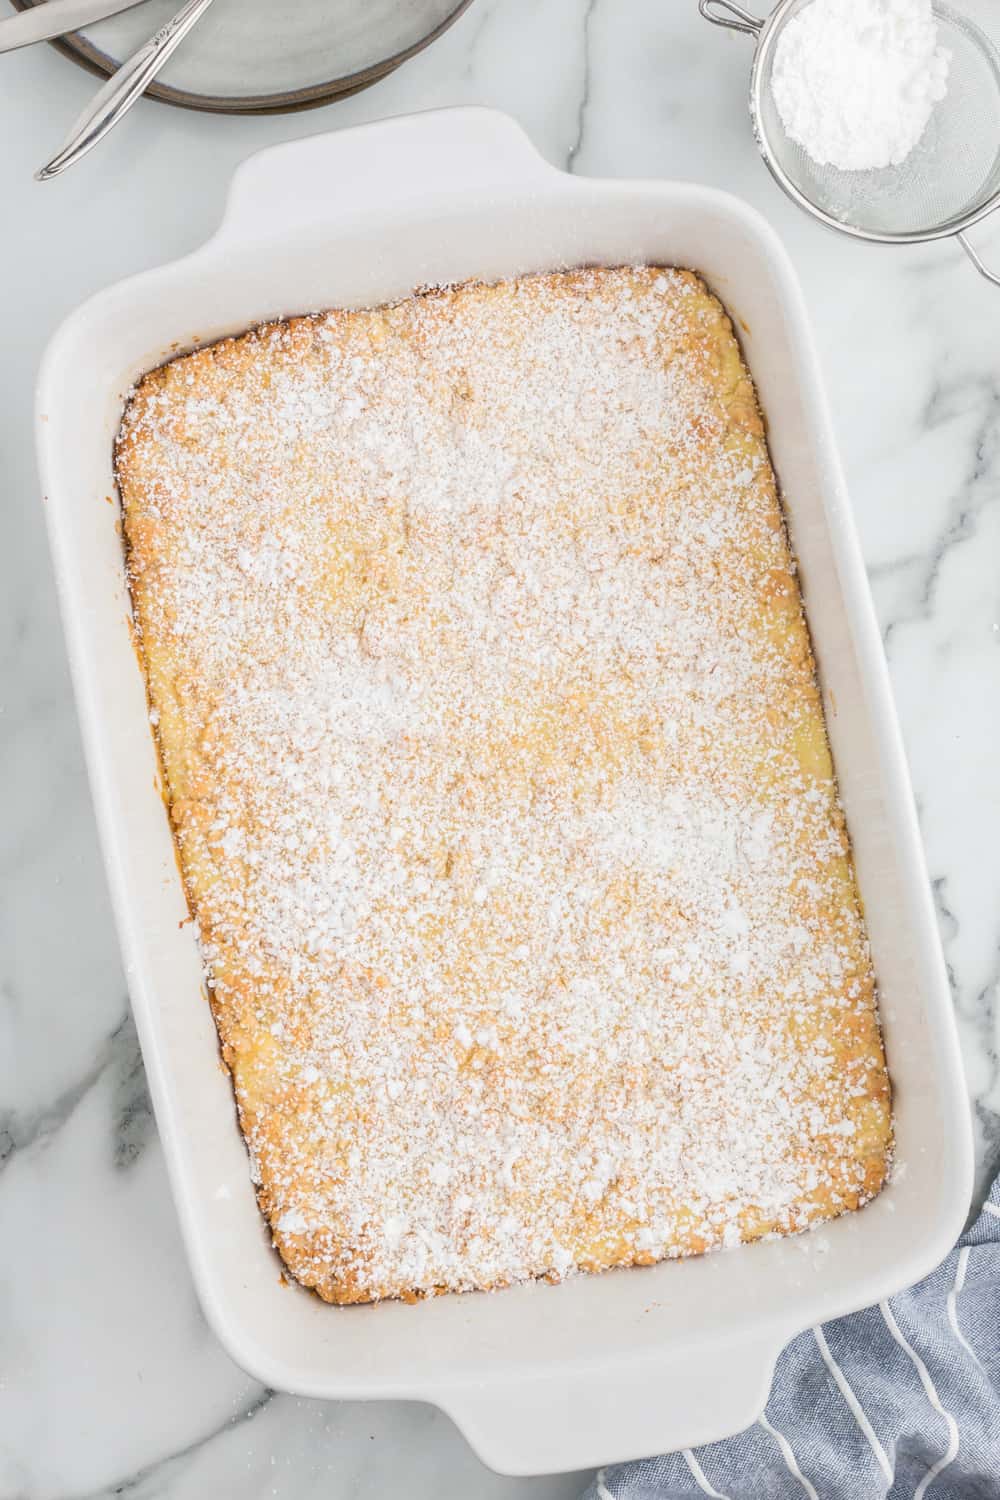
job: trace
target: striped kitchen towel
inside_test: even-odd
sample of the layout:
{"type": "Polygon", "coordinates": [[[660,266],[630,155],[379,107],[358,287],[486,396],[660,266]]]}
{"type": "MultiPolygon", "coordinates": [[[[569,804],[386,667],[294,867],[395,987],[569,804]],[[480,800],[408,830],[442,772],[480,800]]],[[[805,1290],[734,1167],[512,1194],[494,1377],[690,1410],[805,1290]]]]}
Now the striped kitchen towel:
{"type": "Polygon", "coordinates": [[[584,1500],[762,1500],[931,1500],[1000,1500],[1000,1177],[977,1220],[944,1263],[920,1284],[871,1308],[815,1328],[797,1337],[780,1355],[765,1413],[752,1428],[721,1442],[599,1471],[584,1500]]]}

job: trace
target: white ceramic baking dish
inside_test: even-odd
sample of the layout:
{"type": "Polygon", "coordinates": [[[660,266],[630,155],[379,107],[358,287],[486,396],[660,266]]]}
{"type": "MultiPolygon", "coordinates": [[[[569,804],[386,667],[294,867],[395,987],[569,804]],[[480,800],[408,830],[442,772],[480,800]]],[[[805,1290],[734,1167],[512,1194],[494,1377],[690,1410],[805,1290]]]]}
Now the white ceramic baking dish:
{"type": "Polygon", "coordinates": [[[193,256],[109,288],[72,314],[53,339],[42,366],[37,403],[40,466],[76,693],[136,1021],[183,1230],[202,1304],[219,1338],[241,1366],[271,1386],[316,1397],[421,1398],[447,1410],[488,1465],[512,1474],[580,1467],[712,1440],[752,1422],[762,1411],[776,1354],[798,1330],[889,1294],[929,1272],[960,1232],[971,1188],[970,1129],[948,990],[884,660],[799,292],[785,252],[765,222],[736,199],[686,183],[581,180],[547,166],[512,120],[488,111],[456,108],[321,136],[262,152],[237,171],[221,230],[193,256]],[[662,1266],[425,1302],[337,1309],[283,1283],[254,1196],[210,1014],[161,801],[141,679],[130,638],[111,464],[112,441],[131,382],[175,352],[271,317],[330,306],[380,303],[420,286],[587,263],[657,262],[699,268],[732,312],[760,393],[801,573],[876,963],[895,1100],[899,1173],[872,1206],[805,1236],[662,1266]]]}

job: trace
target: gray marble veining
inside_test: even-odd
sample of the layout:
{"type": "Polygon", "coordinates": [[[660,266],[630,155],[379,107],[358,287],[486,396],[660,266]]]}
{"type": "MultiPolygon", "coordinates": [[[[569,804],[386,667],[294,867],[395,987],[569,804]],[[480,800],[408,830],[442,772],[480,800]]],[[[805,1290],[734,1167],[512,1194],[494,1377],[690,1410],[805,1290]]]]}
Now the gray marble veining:
{"type": "MultiPolygon", "coordinates": [[[[126,126],[66,178],[43,188],[30,180],[47,144],[93,92],[93,80],[40,47],[5,59],[0,100],[4,312],[0,420],[4,513],[0,606],[0,769],[7,795],[0,850],[0,1224],[0,1497],[21,1500],[127,1495],[138,1500],[199,1500],[202,1496],[564,1499],[581,1491],[579,1475],[513,1482],[483,1470],[446,1418],[426,1407],[305,1402],[263,1390],[230,1363],[204,1325],[190,1285],[148,1102],[101,870],[38,503],[31,437],[32,378],[46,337],[67,310],[100,285],[193,248],[214,227],[234,164],[260,145],[403,111],[477,101],[515,114],[550,160],[581,174],[690,177],[742,193],[775,224],[799,266],[814,321],[899,704],[960,1026],[977,1131],[981,1180],[1000,1165],[1000,810],[995,765],[1000,726],[1000,299],[948,244],[892,251],[849,243],[801,217],[772,184],[755,154],[744,107],[749,48],[701,23],[694,0],[479,0],[438,44],[375,89],[311,115],[232,121],[140,105],[126,126]]],[[[975,233],[1000,261],[1000,228],[975,233]]]]}

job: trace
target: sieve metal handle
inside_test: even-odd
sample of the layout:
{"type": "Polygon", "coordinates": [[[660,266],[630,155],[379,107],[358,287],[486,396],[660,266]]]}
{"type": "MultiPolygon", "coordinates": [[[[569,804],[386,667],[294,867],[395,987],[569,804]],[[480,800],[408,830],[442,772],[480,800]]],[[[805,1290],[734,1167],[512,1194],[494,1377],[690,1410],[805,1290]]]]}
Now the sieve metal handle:
{"type": "Polygon", "coordinates": [[[757,38],[765,26],[765,21],[745,9],[733,0],[700,0],[699,9],[702,16],[715,25],[757,38]]]}
{"type": "Polygon", "coordinates": [[[968,239],[964,232],[960,232],[954,236],[963,248],[976,270],[989,282],[1000,287],[1000,273],[991,271],[985,264],[979,254],[968,239]]]}

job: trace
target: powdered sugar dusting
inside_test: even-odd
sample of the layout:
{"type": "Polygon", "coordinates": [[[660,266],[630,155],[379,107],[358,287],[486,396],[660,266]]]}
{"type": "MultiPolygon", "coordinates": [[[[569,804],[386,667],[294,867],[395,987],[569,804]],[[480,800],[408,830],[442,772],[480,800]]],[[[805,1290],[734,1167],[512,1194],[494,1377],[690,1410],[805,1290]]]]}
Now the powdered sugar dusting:
{"type": "Polygon", "coordinates": [[[293,1274],[336,1300],[484,1285],[691,1252],[797,1227],[865,1201],[883,1180],[889,1111],[868,959],[798,598],[753,393],[722,310],[690,273],[634,268],[541,277],[414,298],[391,308],[275,324],[155,371],[128,408],[119,449],[133,589],[181,857],[200,927],[207,973],[265,1211],[293,1274]]]}

